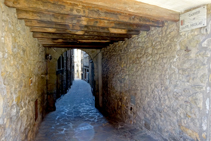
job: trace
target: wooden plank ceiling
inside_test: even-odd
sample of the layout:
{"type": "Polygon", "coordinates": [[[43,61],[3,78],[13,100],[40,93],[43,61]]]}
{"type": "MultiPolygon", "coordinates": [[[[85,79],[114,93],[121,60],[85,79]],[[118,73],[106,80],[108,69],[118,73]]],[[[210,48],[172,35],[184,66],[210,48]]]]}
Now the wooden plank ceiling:
{"type": "MultiPolygon", "coordinates": [[[[91,3],[86,2],[77,0],[5,0],[5,4],[9,7],[17,8],[17,15],[18,19],[24,19],[26,26],[30,27],[30,29],[33,33],[34,38],[37,38],[41,44],[45,47],[70,48],[95,48],[99,49],[107,46],[112,43],[119,41],[123,41],[125,38],[129,38],[133,35],[138,35],[142,31],[149,31],[151,27],[160,27],[164,26],[164,20],[179,21],[179,13],[158,7],[138,2],[136,3],[136,7],[134,8],[134,3],[125,3],[125,7],[121,5],[121,11],[119,8],[115,8],[112,3],[113,0],[109,3],[104,4],[104,3],[99,4],[91,3]],[[133,12],[126,10],[131,8],[135,9],[133,12]],[[140,9],[140,11],[136,12],[137,10],[137,5],[140,9]]],[[[89,2],[93,2],[96,0],[92,0],[89,2]]]]}

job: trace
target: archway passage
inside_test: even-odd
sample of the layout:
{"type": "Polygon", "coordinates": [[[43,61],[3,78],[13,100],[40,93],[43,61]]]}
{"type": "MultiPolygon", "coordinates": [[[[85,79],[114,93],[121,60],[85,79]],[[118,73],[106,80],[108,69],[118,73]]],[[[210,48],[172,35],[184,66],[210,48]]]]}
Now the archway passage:
{"type": "Polygon", "coordinates": [[[94,63],[92,59],[95,59],[96,55],[92,58],[85,52],[78,49],[68,50],[61,54],[56,62],[56,93],[53,97],[56,99],[55,110],[47,115],[44,120],[41,124],[37,135],[35,140],[38,141],[54,140],[58,141],[63,140],[93,141],[108,140],[122,140],[120,141],[135,140],[141,138],[150,141],[156,140],[154,138],[158,138],[157,136],[153,138],[152,136],[148,135],[146,131],[138,132],[139,130],[134,127],[119,121],[116,119],[103,116],[95,106],[95,99],[99,100],[99,96],[95,98],[95,74],[94,63]]]}
{"type": "MultiPolygon", "coordinates": [[[[55,109],[55,99],[66,93],[71,84],[75,77],[74,77],[76,69],[75,70],[76,67],[74,63],[74,51],[69,49],[70,48],[62,48],[64,49],[58,48],[47,48],[46,53],[51,55],[52,59],[47,61],[47,74],[48,78],[47,81],[48,101],[48,111],[54,111],[55,109]],[[61,67],[63,63],[64,68],[61,67]],[[57,68],[61,68],[63,69],[59,69],[57,68]]],[[[91,73],[89,73],[89,82],[92,88],[92,92],[96,97],[96,101],[95,103],[98,108],[100,107],[102,93],[102,72],[99,70],[102,70],[101,57],[101,50],[97,49],[82,49],[82,52],[85,52],[89,57],[89,68],[91,73]]],[[[80,76],[81,79],[81,73],[76,76],[80,76]]],[[[81,59],[77,61],[81,62],[81,59]]],[[[80,69],[81,71],[81,67],[79,67],[80,69]]]]}
{"type": "MultiPolygon", "coordinates": [[[[66,51],[74,48],[86,50],[94,62],[95,80],[95,103],[97,108],[111,116],[115,116],[120,120],[139,128],[139,131],[146,130],[152,133],[157,133],[167,140],[194,140],[203,141],[211,139],[210,95],[211,81],[211,70],[210,66],[211,56],[211,5],[201,6],[202,12],[194,12],[193,16],[204,13],[203,20],[207,22],[202,27],[186,31],[181,31],[180,26],[189,27],[183,22],[178,22],[180,12],[193,9],[198,10],[197,6],[202,4],[210,3],[210,0],[195,0],[192,6],[193,2],[187,3],[188,7],[184,8],[183,5],[187,5],[181,0],[169,0],[167,4],[183,8],[177,12],[151,5],[137,2],[142,0],[89,0],[88,3],[83,0],[0,0],[0,32],[2,36],[0,43],[0,100],[0,140],[34,140],[38,127],[45,115],[46,107],[50,112],[55,110],[54,102],[49,102],[57,92],[56,88],[57,82],[56,69],[57,61],[61,55],[66,51]]],[[[154,4],[160,1],[162,6],[164,7],[162,0],[152,0],[154,4]]]]}
{"type": "Polygon", "coordinates": [[[95,76],[94,63],[92,59],[86,52],[79,49],[71,49],[73,50],[68,50],[60,55],[57,61],[56,66],[56,92],[54,96],[55,99],[57,99],[62,95],[66,94],[69,88],[71,87],[73,80],[78,79],[84,80],[90,84],[93,94],[95,90],[95,76]]]}
{"type": "MultiPolygon", "coordinates": [[[[47,115],[44,120],[41,124],[38,134],[36,137],[35,141],[48,141],[52,140],[57,141],[69,141],[73,140],[84,141],[104,141],[108,140],[121,141],[136,140],[143,139],[146,141],[156,141],[153,136],[148,135],[146,131],[139,131],[139,129],[133,127],[116,121],[111,119],[106,119],[95,107],[94,101],[94,97],[91,92],[91,88],[89,84],[83,80],[74,80],[71,89],[62,98],[58,100],[56,104],[57,110],[47,115]]],[[[158,137],[155,138],[158,139],[158,137]]]]}

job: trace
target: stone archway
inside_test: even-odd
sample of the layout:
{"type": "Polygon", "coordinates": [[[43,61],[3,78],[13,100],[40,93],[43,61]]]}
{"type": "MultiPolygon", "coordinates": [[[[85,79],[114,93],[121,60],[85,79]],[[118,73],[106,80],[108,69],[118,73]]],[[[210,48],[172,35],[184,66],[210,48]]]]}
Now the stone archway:
{"type": "MultiPolygon", "coordinates": [[[[48,111],[54,111],[55,109],[55,103],[54,96],[56,93],[56,80],[57,82],[56,69],[57,61],[58,59],[61,55],[62,54],[68,50],[71,50],[68,48],[46,48],[46,54],[50,54],[52,57],[52,58],[49,62],[48,60],[46,64],[47,72],[46,70],[47,76],[47,84],[48,101],[47,99],[48,105],[48,111]]],[[[101,70],[102,72],[101,58],[102,54],[100,49],[80,49],[83,51],[87,53],[93,61],[94,65],[94,70],[95,78],[94,76],[95,84],[95,90],[93,93],[95,94],[96,98],[96,107],[102,107],[100,106],[99,106],[101,102],[99,102],[101,98],[99,97],[99,93],[102,93],[102,89],[101,91],[102,85],[102,79],[101,70]]]]}

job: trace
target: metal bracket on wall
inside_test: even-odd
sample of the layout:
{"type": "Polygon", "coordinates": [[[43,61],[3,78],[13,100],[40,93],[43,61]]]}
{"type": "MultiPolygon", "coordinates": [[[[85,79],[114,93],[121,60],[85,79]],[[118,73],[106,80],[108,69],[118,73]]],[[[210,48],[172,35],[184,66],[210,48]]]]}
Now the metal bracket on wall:
{"type": "Polygon", "coordinates": [[[187,46],[185,50],[186,52],[190,52],[192,50],[188,49],[188,48],[187,46]]]}

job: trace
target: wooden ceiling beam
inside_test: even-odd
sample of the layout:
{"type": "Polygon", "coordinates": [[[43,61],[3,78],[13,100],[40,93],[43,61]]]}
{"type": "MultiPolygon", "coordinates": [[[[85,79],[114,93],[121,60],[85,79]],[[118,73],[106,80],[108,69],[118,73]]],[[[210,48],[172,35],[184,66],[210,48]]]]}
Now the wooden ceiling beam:
{"type": "Polygon", "coordinates": [[[123,37],[114,37],[98,36],[86,36],[67,34],[60,34],[46,33],[34,32],[33,35],[34,38],[44,38],[59,39],[70,39],[74,41],[81,40],[104,40],[117,41],[121,41],[125,39],[126,38],[130,38],[130,36],[124,35],[120,35],[123,37]]]}
{"type": "Polygon", "coordinates": [[[43,44],[43,47],[54,48],[68,48],[83,49],[100,49],[106,47],[106,46],[92,45],[53,45],[43,44]]]}
{"type": "Polygon", "coordinates": [[[72,3],[75,2],[86,5],[94,5],[99,8],[102,8],[117,11],[121,12],[125,12],[129,14],[147,17],[160,20],[169,21],[179,21],[179,17],[180,13],[175,11],[169,10],[158,6],[145,3],[137,1],[138,0],[67,0],[69,1],[63,0],[59,0],[62,2],[68,2],[72,3]]]}
{"type": "MultiPolygon", "coordinates": [[[[146,21],[134,22],[113,21],[102,19],[96,19],[84,17],[80,17],[67,15],[62,14],[48,13],[36,12],[31,11],[17,10],[17,15],[19,19],[39,20],[43,21],[59,23],[64,24],[74,24],[85,25],[96,26],[107,27],[111,27],[117,25],[116,28],[121,28],[121,24],[123,25],[133,24],[141,26],[144,25],[159,27],[163,27],[164,26],[164,22],[160,21],[152,22],[150,20],[146,21]]],[[[126,26],[122,26],[124,27],[126,26]]]]}
{"type": "Polygon", "coordinates": [[[51,45],[55,44],[60,45],[94,45],[105,46],[109,46],[107,45],[114,43],[112,42],[97,42],[97,39],[96,42],[86,42],[74,41],[70,39],[71,40],[65,39],[56,39],[42,38],[38,38],[39,42],[42,44],[47,44],[51,45]]]}
{"type": "MultiPolygon", "coordinates": [[[[110,28],[108,27],[104,27],[88,26],[84,25],[68,24],[59,24],[51,22],[47,22],[34,20],[25,20],[25,25],[30,27],[34,27],[38,28],[39,27],[50,28],[63,29],[74,30],[87,31],[104,32],[108,32],[108,33],[110,32],[110,28]]],[[[131,27],[124,29],[128,31],[126,32],[133,32],[134,30],[138,31],[139,30],[144,31],[148,31],[150,30],[150,26],[144,25],[141,26],[137,28],[133,29],[129,28],[131,27]]]]}
{"type": "Polygon", "coordinates": [[[68,29],[72,26],[74,25],[72,24],[62,24],[51,22],[42,21],[34,20],[29,20],[25,19],[24,22],[25,20],[25,25],[31,27],[40,27],[55,28],[68,29]]]}
{"type": "MultiPolygon", "coordinates": [[[[81,35],[86,36],[92,36],[105,37],[109,37],[114,38],[112,37],[119,38],[129,38],[133,36],[129,34],[121,34],[109,33],[105,33],[101,32],[103,33],[97,32],[91,32],[77,31],[76,32],[70,31],[72,32],[62,33],[60,35],[62,38],[65,34],[67,37],[69,33],[69,35],[74,35],[83,36],[81,35]]],[[[47,32],[41,32],[44,33],[51,33],[53,32],[49,32],[45,31],[47,32]]],[[[58,32],[57,34],[59,34],[58,32]]]]}
{"type": "Polygon", "coordinates": [[[78,40],[78,42],[83,43],[111,43],[111,41],[109,40],[78,40]]]}
{"type": "Polygon", "coordinates": [[[143,30],[143,28],[149,28],[149,26],[145,25],[130,24],[126,23],[115,22],[103,20],[98,20],[90,19],[86,22],[80,21],[78,21],[74,19],[68,21],[62,20],[64,21],[60,22],[55,19],[45,19],[45,18],[42,14],[38,13],[33,13],[33,14],[31,17],[29,14],[25,15],[22,15],[22,17],[21,16],[21,14],[19,14],[19,18],[22,18],[22,19],[25,18],[26,24],[29,25],[40,25],[38,24],[44,25],[43,23],[49,24],[51,23],[55,24],[71,26],[71,25],[86,26],[98,27],[115,28],[121,29],[136,30],[143,30]]]}
{"type": "Polygon", "coordinates": [[[91,33],[95,32],[95,36],[97,34],[105,33],[110,34],[108,33],[121,34],[132,35],[136,35],[140,34],[140,31],[128,31],[126,30],[120,31],[117,29],[109,30],[110,29],[105,30],[101,29],[103,30],[98,30],[98,31],[94,29],[95,30],[89,29],[91,30],[76,30],[76,28],[74,29],[64,29],[48,28],[36,27],[32,27],[31,26],[30,31],[35,32],[53,33],[64,33],[77,34],[82,35],[86,33],[93,32],[91,33]],[[116,30],[116,32],[114,31],[116,30]]]}
{"type": "Polygon", "coordinates": [[[99,19],[103,20],[107,20],[119,22],[123,22],[135,24],[146,24],[152,26],[163,26],[163,22],[160,20],[156,20],[149,17],[148,18],[124,13],[121,13],[117,11],[114,11],[96,8],[97,7],[90,7],[79,4],[72,3],[68,2],[68,3],[58,1],[54,3],[51,3],[54,1],[50,0],[41,1],[33,0],[5,0],[5,4],[10,7],[13,7],[18,9],[32,11],[49,12],[54,13],[58,13],[57,15],[59,19],[65,16],[61,16],[64,14],[69,15],[80,17],[82,17],[83,20],[87,20],[87,18],[99,19]]]}

